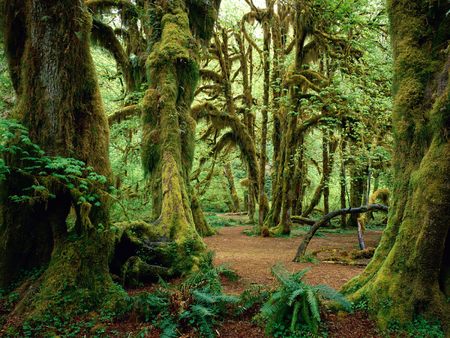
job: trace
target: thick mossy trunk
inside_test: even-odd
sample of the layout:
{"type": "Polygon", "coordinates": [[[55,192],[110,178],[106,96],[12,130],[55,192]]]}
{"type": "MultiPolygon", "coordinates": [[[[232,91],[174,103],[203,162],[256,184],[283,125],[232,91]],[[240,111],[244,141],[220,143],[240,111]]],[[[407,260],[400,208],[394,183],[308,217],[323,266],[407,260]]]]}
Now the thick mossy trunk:
{"type": "MultiPolygon", "coordinates": [[[[190,109],[199,77],[198,60],[198,42],[192,33],[195,23],[189,24],[189,3],[178,0],[169,2],[161,1],[154,8],[154,25],[160,25],[161,29],[156,35],[152,51],[147,61],[149,82],[150,87],[144,98],[144,123],[143,164],[153,183],[153,213],[155,220],[154,225],[160,234],[173,240],[179,246],[178,262],[182,271],[186,271],[198,265],[198,257],[205,247],[197,229],[204,233],[213,232],[207,225],[199,206],[190,196],[189,177],[194,155],[195,141],[195,122],[190,113],[190,109]]],[[[216,14],[211,6],[212,23],[216,14]]],[[[212,29],[211,25],[201,29],[212,29]]]]}
{"type": "Polygon", "coordinates": [[[450,115],[450,94],[449,77],[450,61],[447,42],[450,37],[450,17],[446,15],[448,8],[442,1],[389,1],[389,9],[395,65],[394,87],[395,91],[393,122],[395,130],[394,173],[394,188],[388,225],[372,260],[363,273],[345,285],[343,290],[355,301],[366,297],[371,312],[375,315],[381,327],[385,328],[394,323],[403,324],[413,320],[415,316],[422,315],[430,319],[439,319],[450,335],[449,270],[448,256],[450,217],[450,186],[448,174],[450,170],[450,141],[449,137],[450,115]]]}
{"type": "MultiPolygon", "coordinates": [[[[89,33],[91,29],[91,17],[82,4],[77,0],[49,1],[28,0],[21,3],[23,14],[20,25],[7,36],[7,40],[15,39],[15,35],[25,36],[22,57],[14,63],[20,64],[20,77],[18,87],[18,103],[14,115],[28,127],[31,139],[50,155],[73,157],[84,161],[98,173],[108,177],[111,173],[108,155],[108,125],[101,101],[92,59],[89,52],[89,33]]],[[[41,267],[46,268],[34,287],[28,290],[15,312],[23,312],[27,318],[36,318],[50,311],[58,315],[63,308],[67,315],[76,313],[78,309],[98,309],[106,302],[110,301],[110,295],[116,292],[108,270],[108,258],[111,241],[108,235],[108,201],[100,196],[101,204],[78,203],[78,194],[59,183],[49,182],[47,187],[56,197],[45,202],[28,205],[14,204],[8,200],[8,196],[27,183],[23,178],[10,176],[2,186],[0,236],[0,277],[12,269],[16,270],[7,279],[1,278],[3,286],[8,285],[17,274],[17,270],[41,267]],[[66,219],[72,206],[78,217],[72,230],[68,229],[66,219]],[[11,267],[11,259],[16,263],[17,267],[11,267]]],[[[19,55],[13,50],[8,50],[9,57],[19,55]]],[[[14,8],[10,8],[9,14],[15,13],[14,8]]]]}
{"type": "Polygon", "coordinates": [[[3,182],[0,186],[0,289],[6,289],[10,287],[13,282],[20,278],[23,273],[35,269],[45,266],[49,261],[53,245],[52,232],[52,228],[48,225],[47,214],[55,214],[62,209],[58,202],[53,200],[37,202],[32,205],[20,205],[10,200],[9,196],[19,195],[23,195],[23,189],[30,187],[33,183],[32,178],[25,178],[21,175],[17,174],[9,174],[7,182],[3,182]]]}

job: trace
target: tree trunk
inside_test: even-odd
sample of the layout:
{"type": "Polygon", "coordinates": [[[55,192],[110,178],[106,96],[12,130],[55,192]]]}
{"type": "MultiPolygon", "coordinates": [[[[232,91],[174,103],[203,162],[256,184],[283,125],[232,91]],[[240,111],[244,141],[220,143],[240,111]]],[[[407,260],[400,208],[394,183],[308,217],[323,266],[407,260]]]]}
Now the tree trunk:
{"type": "MultiPolygon", "coordinates": [[[[243,98],[244,104],[244,123],[250,136],[254,139],[255,135],[254,128],[255,117],[251,110],[253,104],[253,100],[251,80],[251,72],[247,64],[252,63],[252,53],[247,53],[246,50],[244,40],[242,33],[235,34],[239,49],[240,70],[242,75],[243,98]]],[[[248,178],[250,183],[248,186],[248,213],[249,223],[254,223],[254,216],[256,208],[256,200],[259,195],[255,188],[260,181],[259,177],[252,177],[251,172],[250,164],[248,164],[248,178]]],[[[249,46],[251,52],[251,45],[250,47],[249,46]]]]}
{"type": "MultiPolygon", "coordinates": [[[[344,155],[346,150],[346,141],[342,140],[341,146],[340,167],[340,197],[341,209],[345,209],[347,204],[346,201],[347,188],[346,177],[345,159],[344,155]]],[[[344,213],[341,216],[341,227],[345,228],[347,225],[347,217],[344,213]]]]}
{"type": "Polygon", "coordinates": [[[311,201],[309,206],[305,210],[302,214],[303,217],[308,217],[313,211],[315,207],[319,204],[322,195],[323,193],[325,204],[325,192],[327,192],[327,196],[326,200],[327,202],[326,206],[328,207],[328,200],[329,190],[328,186],[332,168],[334,163],[334,156],[333,156],[337,146],[337,141],[332,142],[325,142],[323,147],[327,149],[325,150],[323,156],[323,163],[322,176],[321,180],[314,193],[311,201]]]}
{"type": "MultiPolygon", "coordinates": [[[[364,192],[366,184],[366,170],[361,170],[359,164],[354,164],[351,169],[351,174],[350,197],[350,207],[356,207],[363,204],[364,196],[364,192]]],[[[357,227],[357,220],[359,216],[358,214],[351,214],[347,224],[352,227],[357,227]]]]}
{"type": "MultiPolygon", "coordinates": [[[[158,232],[174,241],[178,246],[177,260],[184,265],[179,269],[187,271],[198,265],[198,255],[205,250],[205,246],[196,228],[191,202],[189,179],[195,148],[195,121],[191,115],[190,109],[199,77],[198,56],[199,43],[193,35],[191,29],[202,35],[203,33],[210,36],[216,12],[210,3],[211,21],[206,27],[199,22],[190,22],[187,2],[181,0],[170,1],[156,1],[162,10],[162,14],[153,25],[160,25],[161,29],[147,62],[149,79],[149,87],[143,100],[144,120],[143,161],[145,170],[149,174],[153,184],[153,213],[158,232]]],[[[155,12],[152,18],[158,18],[159,14],[155,12]]],[[[197,226],[203,228],[203,222],[197,226]]]]}
{"type": "Polygon", "coordinates": [[[297,156],[296,163],[292,182],[294,193],[294,198],[292,206],[293,214],[297,215],[302,214],[298,211],[303,209],[303,198],[304,192],[303,188],[304,184],[305,163],[304,158],[305,154],[304,149],[304,139],[302,136],[299,141],[297,153],[296,158],[297,156]]]}
{"type": "Polygon", "coordinates": [[[268,211],[268,201],[265,192],[266,162],[267,164],[267,150],[268,116],[268,112],[270,100],[270,51],[271,39],[270,26],[266,19],[262,22],[264,35],[263,60],[264,74],[263,97],[263,106],[261,110],[262,117],[261,126],[261,134],[259,172],[259,180],[258,184],[259,190],[259,196],[258,200],[259,204],[259,212],[258,223],[260,227],[262,227],[268,211]]]}
{"type": "Polygon", "coordinates": [[[239,200],[235,186],[234,178],[231,166],[229,163],[225,163],[224,168],[224,174],[227,180],[228,184],[228,190],[229,188],[230,195],[232,202],[233,207],[232,212],[239,212],[240,210],[240,205],[239,200]]]}
{"type": "Polygon", "coordinates": [[[330,150],[331,146],[329,139],[331,135],[329,131],[325,130],[323,131],[322,146],[322,151],[323,173],[324,180],[323,193],[323,207],[324,205],[323,214],[325,215],[329,213],[329,196],[330,192],[329,185],[329,179],[331,174],[332,166],[331,168],[332,163],[330,163],[329,156],[332,155],[330,150]]]}
{"type": "MultiPolygon", "coordinates": [[[[47,1],[27,0],[10,2],[6,15],[15,15],[9,21],[19,20],[21,24],[5,26],[7,31],[14,27],[7,35],[7,41],[23,38],[23,54],[11,49],[7,53],[13,57],[21,54],[20,59],[12,63],[20,65],[20,77],[18,81],[18,104],[15,111],[15,117],[28,127],[31,139],[51,156],[74,157],[83,161],[98,173],[108,177],[111,173],[108,155],[109,132],[107,119],[104,113],[89,47],[89,33],[91,29],[91,17],[79,0],[47,1]],[[14,17],[21,12],[21,18],[14,17]]],[[[109,234],[108,201],[103,197],[101,205],[91,205],[86,202],[80,204],[77,197],[66,186],[49,182],[48,188],[56,197],[45,203],[38,203],[33,206],[14,204],[6,197],[29,183],[19,176],[14,176],[8,179],[2,186],[0,232],[0,287],[8,286],[21,269],[41,267],[48,262],[47,268],[16,309],[16,313],[25,312],[24,318],[31,317],[36,318],[49,311],[62,312],[69,315],[77,313],[80,308],[96,310],[105,307],[116,289],[109,274],[108,259],[112,243],[109,234]],[[77,214],[76,225],[73,230],[68,229],[66,219],[72,206],[77,214]],[[11,258],[16,266],[12,266],[11,258]]],[[[8,43],[9,48],[16,47],[16,43],[8,43]]]]}
{"type": "Polygon", "coordinates": [[[367,299],[371,310],[382,328],[386,328],[391,324],[406,324],[419,315],[432,319],[439,319],[450,336],[450,305],[448,301],[450,285],[449,235],[450,219],[450,187],[448,175],[450,171],[450,92],[449,79],[450,59],[447,47],[450,36],[450,17],[446,14],[449,8],[446,2],[416,0],[392,0],[388,2],[394,53],[394,98],[393,125],[395,130],[394,169],[394,188],[388,225],[372,260],[363,273],[346,284],[344,290],[352,300],[367,299]]]}

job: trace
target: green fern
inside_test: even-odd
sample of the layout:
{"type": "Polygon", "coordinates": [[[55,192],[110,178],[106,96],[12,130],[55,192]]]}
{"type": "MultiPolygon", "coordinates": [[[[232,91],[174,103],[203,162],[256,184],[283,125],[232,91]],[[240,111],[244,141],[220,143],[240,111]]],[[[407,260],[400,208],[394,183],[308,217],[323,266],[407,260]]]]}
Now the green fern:
{"type": "Polygon", "coordinates": [[[159,323],[158,327],[162,329],[162,331],[160,337],[163,338],[175,338],[179,337],[179,334],[177,330],[178,326],[177,322],[173,321],[173,319],[169,317],[167,317],[162,320],[159,323]]]}
{"type": "Polygon", "coordinates": [[[213,328],[222,317],[228,313],[228,309],[238,303],[239,297],[222,294],[221,275],[224,271],[230,271],[225,267],[214,267],[212,264],[212,255],[208,254],[205,258],[205,263],[201,265],[200,270],[192,274],[182,283],[176,286],[172,286],[162,280],[160,282],[160,288],[151,294],[146,293],[141,295],[135,296],[133,309],[144,321],[152,321],[153,325],[162,330],[161,336],[166,338],[177,337],[183,332],[188,332],[193,329],[201,337],[215,337],[213,328]]]}
{"type": "Polygon", "coordinates": [[[80,204],[87,202],[99,207],[101,203],[100,193],[105,193],[107,188],[107,178],[96,173],[93,168],[88,166],[83,162],[74,158],[56,157],[49,156],[37,145],[33,143],[29,136],[27,129],[17,121],[8,119],[0,119],[0,159],[0,181],[6,180],[9,174],[18,174],[33,177],[33,181],[38,183],[24,189],[20,195],[8,196],[12,201],[18,203],[31,203],[35,201],[44,201],[56,197],[52,190],[56,183],[65,186],[71,193],[75,201],[80,204]],[[14,160],[5,161],[4,158],[11,158],[7,155],[13,155],[14,160]]]}
{"type": "Polygon", "coordinates": [[[272,268],[272,272],[279,282],[281,287],[274,291],[268,300],[262,307],[260,312],[261,316],[266,322],[266,333],[275,336],[304,336],[306,331],[315,335],[318,333],[319,325],[321,320],[320,315],[320,299],[329,300],[338,303],[343,309],[351,310],[351,304],[341,294],[329,287],[324,285],[312,286],[305,283],[302,279],[309,269],[307,269],[291,274],[281,265],[277,265],[272,268]]]}

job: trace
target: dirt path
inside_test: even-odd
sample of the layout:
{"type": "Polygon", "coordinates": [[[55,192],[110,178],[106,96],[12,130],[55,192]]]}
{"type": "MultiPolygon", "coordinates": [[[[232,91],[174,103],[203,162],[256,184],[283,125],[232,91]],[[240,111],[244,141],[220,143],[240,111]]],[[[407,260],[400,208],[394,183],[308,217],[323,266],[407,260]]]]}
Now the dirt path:
{"type": "MultiPolygon", "coordinates": [[[[309,267],[312,269],[307,273],[306,280],[313,284],[326,284],[337,289],[350,279],[363,271],[365,267],[325,263],[297,263],[291,262],[302,237],[288,238],[274,238],[252,237],[246,235],[242,232],[252,226],[235,226],[221,228],[217,234],[204,240],[211,250],[215,251],[215,264],[227,264],[237,272],[241,278],[237,283],[225,283],[225,292],[239,293],[252,284],[273,285],[275,281],[271,273],[271,267],[278,262],[283,263],[287,269],[293,272],[309,267]]],[[[324,249],[337,249],[350,251],[358,248],[356,230],[354,234],[327,234],[323,237],[317,237],[312,240],[307,251],[312,251],[324,249]]],[[[365,234],[365,239],[367,246],[372,247],[376,246],[381,236],[381,231],[370,231],[365,234]]]]}

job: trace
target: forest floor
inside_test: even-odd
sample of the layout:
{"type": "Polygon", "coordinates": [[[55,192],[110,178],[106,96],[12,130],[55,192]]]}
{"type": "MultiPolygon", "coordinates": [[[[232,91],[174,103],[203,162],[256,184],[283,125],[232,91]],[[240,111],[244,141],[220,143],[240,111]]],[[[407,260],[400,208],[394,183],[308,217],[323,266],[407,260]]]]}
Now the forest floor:
{"type": "MultiPolygon", "coordinates": [[[[268,290],[277,287],[277,282],[271,273],[271,267],[280,262],[291,272],[309,268],[304,280],[311,284],[325,284],[339,290],[345,282],[362,272],[365,266],[369,261],[369,257],[355,257],[355,253],[360,253],[356,231],[327,228],[321,229],[311,241],[307,253],[307,258],[304,263],[292,262],[298,246],[309,227],[295,226],[290,237],[265,238],[252,235],[253,226],[245,225],[246,216],[226,215],[211,215],[216,222],[217,234],[204,239],[208,248],[215,252],[214,265],[226,265],[237,273],[240,277],[236,282],[223,278],[224,293],[236,295],[253,286],[268,290]]],[[[365,312],[345,313],[335,313],[324,311],[322,315],[325,337],[354,338],[363,338],[382,337],[377,332],[374,322],[370,320],[365,312]]],[[[243,317],[226,319],[222,325],[216,329],[217,336],[231,338],[250,338],[265,337],[263,328],[252,320],[253,314],[243,317]]],[[[105,328],[105,336],[120,337],[148,337],[155,338],[160,336],[159,331],[131,316],[132,317],[108,323],[105,328]]],[[[370,249],[376,247],[382,234],[381,230],[367,230],[364,236],[366,244],[370,249]]],[[[132,295],[145,291],[152,292],[156,285],[150,285],[142,288],[127,290],[132,295]]],[[[7,315],[5,299],[0,305],[0,317],[7,315]]],[[[4,327],[0,326],[0,336],[7,335],[4,327]]],[[[182,338],[195,337],[195,335],[185,334],[182,338]]]]}
{"type": "MultiPolygon", "coordinates": [[[[289,271],[294,272],[307,268],[311,270],[305,275],[305,280],[311,284],[325,284],[339,290],[345,282],[362,272],[369,259],[365,258],[352,259],[351,254],[358,251],[358,243],[356,230],[323,229],[311,241],[308,247],[308,253],[314,253],[318,259],[314,259],[312,255],[308,255],[313,262],[298,263],[292,262],[298,246],[302,240],[302,235],[308,227],[297,227],[293,232],[293,237],[266,238],[249,235],[253,226],[239,225],[221,227],[217,234],[204,239],[209,249],[215,252],[215,265],[225,264],[234,270],[241,278],[235,282],[224,280],[224,292],[237,295],[252,285],[259,285],[269,288],[276,286],[276,280],[271,273],[271,266],[281,262],[289,271]]],[[[343,314],[325,313],[324,317],[327,328],[328,337],[355,338],[379,337],[374,323],[369,319],[365,313],[357,312],[352,314],[343,314]]],[[[222,328],[218,329],[221,337],[265,337],[262,329],[248,320],[225,322],[222,328]]],[[[364,239],[368,247],[376,247],[383,231],[375,230],[367,230],[364,239]]],[[[239,223],[246,219],[241,216],[218,215],[223,218],[232,220],[239,223]]]]}

